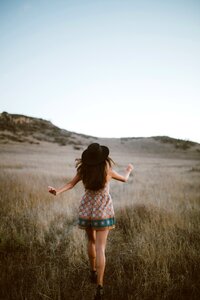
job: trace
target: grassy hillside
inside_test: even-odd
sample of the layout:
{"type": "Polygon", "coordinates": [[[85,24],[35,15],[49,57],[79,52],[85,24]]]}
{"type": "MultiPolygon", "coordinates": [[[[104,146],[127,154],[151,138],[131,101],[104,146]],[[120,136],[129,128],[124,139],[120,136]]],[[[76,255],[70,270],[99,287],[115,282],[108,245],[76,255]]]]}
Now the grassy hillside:
{"type": "Polygon", "coordinates": [[[119,157],[123,153],[131,152],[136,154],[153,155],[158,154],[163,156],[180,157],[200,158],[200,144],[191,141],[176,139],[164,136],[151,137],[147,138],[140,137],[140,138],[129,137],[125,138],[106,138],[104,139],[76,133],[61,129],[53,124],[49,121],[22,115],[12,114],[6,112],[0,113],[0,144],[1,148],[9,144],[18,145],[22,144],[39,145],[43,145],[44,143],[55,144],[61,146],[68,146],[72,145],[74,150],[82,150],[89,144],[93,142],[98,142],[102,144],[106,144],[112,150],[119,153],[119,157]]]}
{"type": "MultiPolygon", "coordinates": [[[[181,156],[177,158],[177,153],[172,157],[156,153],[138,152],[142,144],[133,146],[131,139],[115,146],[116,140],[110,142],[112,156],[117,163],[115,170],[122,172],[127,163],[131,161],[135,167],[134,174],[126,184],[115,182],[111,182],[111,190],[116,216],[116,229],[110,232],[107,247],[107,263],[105,275],[105,285],[106,299],[121,300],[165,299],[172,300],[200,299],[200,254],[199,250],[200,240],[200,190],[199,186],[200,174],[200,162],[196,159],[190,159],[181,156]]],[[[89,267],[86,249],[86,240],[84,232],[76,227],[78,205],[83,189],[82,185],[78,184],[75,189],[58,197],[48,194],[47,189],[48,185],[60,186],[74,175],[74,159],[80,156],[81,149],[77,150],[71,145],[61,147],[55,144],[43,143],[39,145],[15,143],[1,145],[0,168],[0,262],[1,266],[0,279],[0,299],[26,299],[30,300],[41,299],[53,299],[58,300],[71,299],[92,299],[96,288],[88,281],[89,267]]],[[[148,143],[161,143],[152,139],[148,143]]]]}
{"type": "Polygon", "coordinates": [[[6,112],[0,113],[0,137],[1,143],[6,144],[10,142],[26,143],[35,144],[39,144],[42,142],[56,143],[62,146],[69,144],[76,145],[80,145],[84,142],[88,143],[89,136],[81,134],[76,134],[72,132],[62,129],[54,125],[49,121],[37,118],[22,115],[14,114],[10,114],[6,112]]]}

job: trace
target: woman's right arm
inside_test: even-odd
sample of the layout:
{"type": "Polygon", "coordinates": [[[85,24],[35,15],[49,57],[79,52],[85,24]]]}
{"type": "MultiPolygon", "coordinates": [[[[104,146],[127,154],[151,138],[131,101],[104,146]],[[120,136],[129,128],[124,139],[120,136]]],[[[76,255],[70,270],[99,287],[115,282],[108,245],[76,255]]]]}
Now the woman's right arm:
{"type": "Polygon", "coordinates": [[[125,172],[125,173],[126,174],[122,175],[111,169],[109,173],[110,177],[116,180],[123,182],[127,182],[129,178],[130,173],[131,173],[134,168],[132,164],[129,164],[126,169],[125,172]]]}
{"type": "Polygon", "coordinates": [[[80,174],[76,174],[76,176],[70,181],[63,186],[57,189],[53,187],[49,186],[48,187],[49,192],[54,195],[57,195],[66,191],[73,188],[81,179],[79,175],[80,174]]]}

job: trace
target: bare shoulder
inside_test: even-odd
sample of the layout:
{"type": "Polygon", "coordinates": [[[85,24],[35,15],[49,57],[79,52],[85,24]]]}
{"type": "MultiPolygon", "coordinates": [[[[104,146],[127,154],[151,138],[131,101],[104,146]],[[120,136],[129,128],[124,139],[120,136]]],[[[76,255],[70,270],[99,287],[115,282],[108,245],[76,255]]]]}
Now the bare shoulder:
{"type": "Polygon", "coordinates": [[[127,180],[127,178],[123,175],[120,174],[111,168],[109,171],[109,180],[114,179],[122,182],[126,182],[127,180]]]}
{"type": "Polygon", "coordinates": [[[110,181],[112,178],[113,171],[112,167],[108,165],[107,168],[107,181],[110,181]]]}
{"type": "Polygon", "coordinates": [[[107,174],[111,176],[113,172],[113,168],[109,166],[107,170],[107,174]]]}
{"type": "Polygon", "coordinates": [[[119,174],[111,167],[109,167],[107,173],[108,180],[112,180],[111,179],[116,177],[116,174],[119,174]]]}

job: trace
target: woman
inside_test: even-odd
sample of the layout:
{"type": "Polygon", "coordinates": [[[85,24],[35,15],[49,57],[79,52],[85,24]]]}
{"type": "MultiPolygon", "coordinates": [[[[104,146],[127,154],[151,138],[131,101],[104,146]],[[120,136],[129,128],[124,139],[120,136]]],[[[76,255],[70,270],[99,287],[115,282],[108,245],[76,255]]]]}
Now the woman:
{"type": "Polygon", "coordinates": [[[85,188],[85,193],[81,200],[79,208],[79,218],[78,223],[80,228],[86,231],[88,238],[88,253],[91,269],[91,281],[97,283],[97,287],[96,294],[94,299],[103,299],[103,280],[105,268],[105,251],[106,243],[109,231],[115,227],[115,218],[112,200],[109,191],[109,183],[111,179],[115,179],[124,182],[128,180],[130,174],[134,167],[130,164],[126,168],[124,175],[121,175],[112,169],[112,160],[109,156],[109,151],[108,147],[99,145],[98,143],[93,143],[84,151],[83,151],[81,159],[79,159],[76,166],[77,170],[76,176],[69,182],[62,187],[57,189],[49,186],[49,192],[56,195],[73,188],[81,179],[85,188]]]}

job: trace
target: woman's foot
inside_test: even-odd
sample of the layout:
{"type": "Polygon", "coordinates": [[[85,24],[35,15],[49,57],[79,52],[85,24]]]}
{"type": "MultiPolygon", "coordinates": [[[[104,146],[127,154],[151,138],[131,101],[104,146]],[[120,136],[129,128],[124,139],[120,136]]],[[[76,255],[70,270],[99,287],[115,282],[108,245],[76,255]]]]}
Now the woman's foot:
{"type": "Polygon", "coordinates": [[[90,277],[91,283],[95,283],[96,285],[97,281],[97,271],[95,270],[91,270],[90,277]]]}
{"type": "Polygon", "coordinates": [[[103,291],[103,286],[99,285],[98,285],[96,290],[96,294],[95,295],[94,300],[103,300],[104,290],[103,291]]]}

